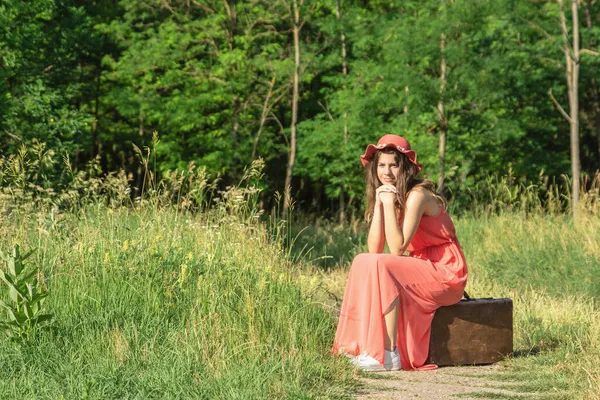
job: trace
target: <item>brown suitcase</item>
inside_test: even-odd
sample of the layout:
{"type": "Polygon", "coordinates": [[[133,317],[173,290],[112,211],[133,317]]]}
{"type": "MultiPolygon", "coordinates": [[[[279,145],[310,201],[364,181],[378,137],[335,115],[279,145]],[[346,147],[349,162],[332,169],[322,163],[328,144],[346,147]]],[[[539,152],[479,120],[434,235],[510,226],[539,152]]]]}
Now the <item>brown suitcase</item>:
{"type": "Polygon", "coordinates": [[[499,299],[487,298],[471,299],[465,292],[465,298],[455,305],[442,307],[437,310],[432,323],[429,355],[428,362],[441,366],[456,365],[490,364],[503,359],[512,354],[513,348],[513,304],[511,299],[505,298],[499,299]]]}

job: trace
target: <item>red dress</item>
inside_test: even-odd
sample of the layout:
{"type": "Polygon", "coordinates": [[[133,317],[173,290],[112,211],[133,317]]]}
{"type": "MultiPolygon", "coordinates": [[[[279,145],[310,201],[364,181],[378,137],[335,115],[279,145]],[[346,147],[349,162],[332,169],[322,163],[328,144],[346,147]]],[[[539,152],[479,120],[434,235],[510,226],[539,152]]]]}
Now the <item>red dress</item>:
{"type": "Polygon", "coordinates": [[[401,369],[435,369],[436,365],[424,365],[428,355],[432,319],[437,308],[456,303],[461,299],[467,279],[467,267],[464,255],[456,236],[454,225],[447,212],[442,209],[436,216],[422,216],[417,231],[408,248],[409,256],[370,253],[360,254],[354,258],[348,277],[332,352],[353,355],[368,354],[383,364],[384,358],[385,325],[383,315],[399,295],[400,300],[398,324],[397,345],[401,360],[401,369]]]}

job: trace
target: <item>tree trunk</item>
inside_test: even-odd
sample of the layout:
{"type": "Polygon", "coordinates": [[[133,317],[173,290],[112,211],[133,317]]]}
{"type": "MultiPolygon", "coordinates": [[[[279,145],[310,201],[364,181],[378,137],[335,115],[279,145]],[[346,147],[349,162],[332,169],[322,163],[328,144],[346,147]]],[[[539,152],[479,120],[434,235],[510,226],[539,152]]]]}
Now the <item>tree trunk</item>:
{"type": "Polygon", "coordinates": [[[282,218],[286,220],[291,204],[291,183],[295,161],[296,153],[296,140],[298,113],[299,89],[300,57],[300,52],[299,33],[300,29],[299,10],[297,4],[297,0],[293,0],[293,35],[295,58],[295,65],[293,81],[292,110],[291,131],[290,146],[288,154],[288,162],[286,174],[284,193],[284,202],[282,214],[282,218]]]}
{"type": "Polygon", "coordinates": [[[445,57],[446,37],[444,33],[442,33],[440,39],[441,60],[440,71],[440,96],[438,104],[438,115],[440,131],[439,136],[439,167],[437,187],[437,191],[441,193],[444,188],[445,171],[446,141],[448,127],[447,119],[445,113],[444,99],[443,98],[446,85],[446,61],[445,57]]]}
{"type": "MultiPolygon", "coordinates": [[[[600,100],[598,92],[598,86],[597,81],[595,75],[591,79],[592,105],[593,115],[597,141],[598,157],[599,165],[600,163],[600,100]]],[[[597,51],[597,46],[590,40],[592,28],[593,28],[590,10],[591,4],[591,0],[587,0],[585,12],[586,14],[586,22],[587,28],[590,33],[588,36],[588,43],[587,45],[590,50],[597,51]]]]}
{"type": "Polygon", "coordinates": [[[99,103],[99,95],[101,72],[101,66],[98,72],[96,83],[95,99],[94,114],[94,119],[92,123],[92,129],[91,133],[92,139],[92,158],[95,158],[99,153],[97,132],[98,132],[99,103]]]}
{"type": "Polygon", "coordinates": [[[577,224],[579,216],[580,180],[579,130],[579,120],[578,116],[579,112],[578,93],[579,63],[579,33],[578,10],[578,0],[572,0],[572,44],[569,43],[568,32],[566,24],[566,19],[562,0],[557,0],[560,6],[560,20],[564,43],[564,51],[566,63],[566,73],[569,103],[569,115],[561,111],[570,124],[570,148],[572,180],[571,199],[571,203],[573,218],[577,224]]]}
{"type": "Polygon", "coordinates": [[[569,91],[570,115],[571,119],[570,128],[570,135],[572,174],[573,217],[577,223],[579,212],[580,186],[580,172],[581,168],[580,161],[579,136],[579,115],[578,86],[580,62],[579,47],[579,32],[578,9],[578,0],[572,0],[572,7],[573,51],[571,63],[571,70],[572,76],[569,91]]]}
{"type": "MultiPolygon", "coordinates": [[[[344,79],[344,83],[343,88],[346,89],[347,71],[346,46],[345,39],[345,35],[343,31],[341,34],[341,42],[342,64],[342,71],[344,79]]],[[[346,218],[345,211],[345,192],[343,184],[340,186],[339,205],[339,218],[340,224],[344,223],[346,218]]],[[[344,148],[346,148],[348,141],[347,113],[345,109],[343,115],[344,121],[343,132],[344,148]]],[[[341,21],[342,16],[341,11],[340,0],[336,0],[336,14],[338,21],[341,21]]]]}
{"type": "MultiPolygon", "coordinates": [[[[239,117],[241,101],[238,95],[234,92],[231,106],[232,108],[232,123],[230,135],[232,154],[231,160],[233,173],[235,175],[239,166],[238,160],[241,159],[238,154],[238,141],[239,117]]],[[[226,30],[230,51],[235,50],[235,39],[237,35],[237,17],[236,0],[229,4],[228,0],[224,0],[224,5],[227,13],[226,30]]],[[[237,69],[234,65],[232,73],[233,77],[238,75],[237,69]]]]}

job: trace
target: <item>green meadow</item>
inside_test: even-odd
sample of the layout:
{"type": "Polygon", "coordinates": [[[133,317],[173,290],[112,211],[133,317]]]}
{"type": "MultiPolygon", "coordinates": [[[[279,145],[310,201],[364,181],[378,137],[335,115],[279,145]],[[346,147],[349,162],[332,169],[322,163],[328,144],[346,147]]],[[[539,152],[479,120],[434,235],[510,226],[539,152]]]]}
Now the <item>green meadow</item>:
{"type": "MultiPolygon", "coordinates": [[[[27,261],[37,272],[38,287],[49,290],[44,308],[55,316],[48,329],[38,329],[29,341],[0,340],[0,398],[173,399],[346,398],[355,386],[354,373],[348,366],[327,354],[336,324],[329,314],[302,293],[291,272],[297,269],[288,259],[276,226],[268,230],[257,209],[250,208],[252,191],[231,189],[216,206],[196,214],[184,212],[175,207],[159,207],[155,201],[144,201],[134,209],[93,204],[72,212],[59,213],[55,210],[22,213],[4,208],[0,218],[0,232],[3,250],[17,242],[23,249],[36,249],[27,261]]],[[[8,291],[2,286],[1,299],[8,302],[8,291]]]]}
{"type": "MultiPolygon", "coordinates": [[[[33,330],[28,340],[2,335],[0,342],[0,398],[173,399],[276,399],[352,398],[358,386],[358,373],[345,361],[329,355],[346,274],[354,254],[364,251],[366,228],[360,220],[342,225],[321,219],[295,218],[294,225],[270,218],[258,208],[257,170],[251,170],[241,184],[221,192],[206,206],[194,209],[189,202],[206,198],[207,180],[189,181],[186,189],[168,182],[155,185],[145,198],[130,202],[127,196],[119,198],[118,178],[99,179],[101,190],[80,182],[63,203],[70,206],[59,210],[47,197],[28,197],[26,186],[4,188],[0,210],[0,234],[5,255],[16,243],[24,250],[35,250],[25,262],[35,274],[37,288],[49,292],[42,308],[54,317],[48,326],[33,330]]],[[[511,297],[514,302],[515,353],[495,379],[516,383],[522,395],[551,399],[597,399],[600,392],[600,285],[600,214],[596,185],[586,192],[578,225],[554,202],[536,203],[531,188],[516,188],[513,201],[501,200],[495,208],[479,206],[455,218],[458,234],[467,256],[470,271],[469,292],[474,297],[511,297]]],[[[10,293],[2,282],[0,300],[10,304],[10,293]]]]}

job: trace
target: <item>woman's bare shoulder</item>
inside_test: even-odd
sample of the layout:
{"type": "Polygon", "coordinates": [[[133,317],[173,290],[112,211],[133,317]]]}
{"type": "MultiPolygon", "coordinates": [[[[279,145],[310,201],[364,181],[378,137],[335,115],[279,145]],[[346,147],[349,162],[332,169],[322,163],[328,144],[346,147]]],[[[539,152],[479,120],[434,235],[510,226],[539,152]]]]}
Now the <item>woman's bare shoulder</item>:
{"type": "Polygon", "coordinates": [[[427,203],[431,200],[432,195],[428,189],[420,187],[413,187],[408,193],[406,203],[407,201],[407,206],[414,206],[421,203],[427,203]]]}
{"type": "Polygon", "coordinates": [[[424,215],[436,215],[439,211],[439,205],[437,197],[431,191],[424,187],[417,186],[411,189],[408,194],[407,201],[407,206],[415,206],[421,203],[424,208],[424,215]]]}
{"type": "Polygon", "coordinates": [[[407,200],[408,199],[412,197],[417,199],[428,200],[435,197],[431,191],[421,186],[417,186],[413,188],[408,192],[407,200]]]}

